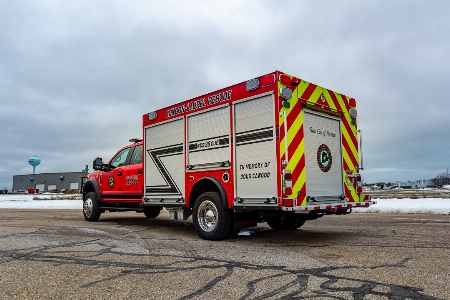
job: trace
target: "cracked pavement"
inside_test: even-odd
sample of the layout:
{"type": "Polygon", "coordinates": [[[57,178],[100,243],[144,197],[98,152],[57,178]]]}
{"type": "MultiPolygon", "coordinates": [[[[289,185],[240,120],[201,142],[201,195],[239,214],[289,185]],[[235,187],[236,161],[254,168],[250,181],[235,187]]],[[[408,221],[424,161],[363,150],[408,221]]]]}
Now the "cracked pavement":
{"type": "Polygon", "coordinates": [[[218,242],[205,241],[198,238],[190,222],[171,221],[165,212],[157,220],[148,220],[140,213],[107,213],[96,223],[85,222],[78,210],[16,210],[2,209],[0,215],[0,298],[39,299],[100,298],[116,298],[189,299],[193,298],[252,299],[450,299],[450,216],[438,215],[404,215],[354,214],[347,216],[331,216],[308,222],[299,230],[292,232],[275,232],[260,223],[254,236],[237,238],[218,242]]]}

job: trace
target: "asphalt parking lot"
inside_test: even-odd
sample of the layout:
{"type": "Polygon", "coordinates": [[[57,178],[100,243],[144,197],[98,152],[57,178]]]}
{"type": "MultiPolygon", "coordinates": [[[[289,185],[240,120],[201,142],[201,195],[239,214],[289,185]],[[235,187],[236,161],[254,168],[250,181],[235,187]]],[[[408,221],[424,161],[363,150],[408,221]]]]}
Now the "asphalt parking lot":
{"type": "Polygon", "coordinates": [[[218,242],[199,240],[190,223],[169,220],[166,214],[155,220],[146,220],[141,213],[112,213],[104,215],[98,223],[86,223],[78,210],[14,210],[2,209],[0,215],[0,298],[60,298],[118,298],[187,299],[191,298],[228,299],[300,298],[327,299],[450,299],[450,215],[404,215],[354,214],[346,216],[332,216],[309,222],[300,230],[293,232],[274,232],[263,224],[258,227],[255,235],[218,242]]]}

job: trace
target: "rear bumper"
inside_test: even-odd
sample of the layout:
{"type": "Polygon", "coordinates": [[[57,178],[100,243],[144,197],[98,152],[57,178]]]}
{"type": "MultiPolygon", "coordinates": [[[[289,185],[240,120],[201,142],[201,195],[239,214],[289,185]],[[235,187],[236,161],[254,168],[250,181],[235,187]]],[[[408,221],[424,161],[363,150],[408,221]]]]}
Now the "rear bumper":
{"type": "Polygon", "coordinates": [[[284,211],[289,211],[299,213],[308,213],[314,211],[324,213],[331,213],[329,214],[340,212],[345,212],[350,210],[356,207],[369,207],[375,203],[375,201],[368,200],[363,202],[342,202],[313,204],[306,206],[297,206],[289,207],[283,206],[281,209],[284,211]]]}

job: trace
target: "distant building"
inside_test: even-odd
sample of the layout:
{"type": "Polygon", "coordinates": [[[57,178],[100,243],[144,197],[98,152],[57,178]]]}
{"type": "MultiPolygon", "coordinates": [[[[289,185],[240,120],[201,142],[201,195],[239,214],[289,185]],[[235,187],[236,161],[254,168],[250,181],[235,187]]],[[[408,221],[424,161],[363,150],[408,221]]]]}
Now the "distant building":
{"type": "Polygon", "coordinates": [[[78,191],[80,190],[82,177],[86,176],[86,172],[62,172],[58,173],[43,173],[37,174],[15,175],[13,177],[13,186],[12,191],[15,192],[27,191],[30,188],[34,188],[39,190],[39,192],[67,191],[69,190],[78,191]]]}

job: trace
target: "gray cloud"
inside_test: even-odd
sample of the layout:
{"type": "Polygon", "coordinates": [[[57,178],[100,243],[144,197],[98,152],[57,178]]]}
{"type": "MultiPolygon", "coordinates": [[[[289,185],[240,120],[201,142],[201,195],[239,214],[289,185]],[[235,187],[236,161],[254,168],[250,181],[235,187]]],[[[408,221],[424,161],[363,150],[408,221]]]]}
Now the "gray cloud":
{"type": "Polygon", "coordinates": [[[175,1],[130,3],[125,1],[78,1],[74,3],[59,1],[16,1],[0,5],[0,124],[0,187],[11,185],[11,175],[30,171],[25,160],[32,154],[39,154],[43,160],[41,171],[80,170],[97,155],[109,156],[130,137],[140,135],[140,117],[145,112],[277,69],[297,75],[305,79],[359,98],[360,124],[363,131],[367,180],[420,178],[436,175],[448,166],[450,94],[448,87],[450,64],[445,55],[450,49],[448,35],[450,24],[446,13],[450,6],[447,2],[405,1],[388,2],[370,1],[318,1],[311,3],[296,1],[273,2],[267,1],[215,1],[186,3],[175,1]]]}

